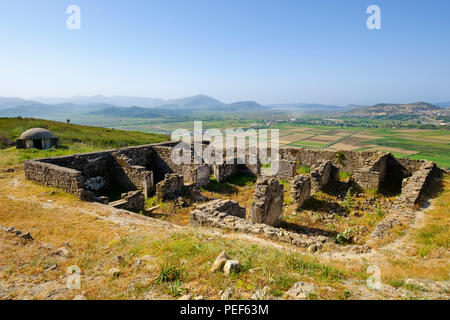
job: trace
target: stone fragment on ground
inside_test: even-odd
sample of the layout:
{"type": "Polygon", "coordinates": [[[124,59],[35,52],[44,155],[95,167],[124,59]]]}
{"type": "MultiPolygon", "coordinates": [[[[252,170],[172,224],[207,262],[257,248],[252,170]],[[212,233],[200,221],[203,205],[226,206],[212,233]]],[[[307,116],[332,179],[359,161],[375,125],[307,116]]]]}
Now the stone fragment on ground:
{"type": "Polygon", "coordinates": [[[111,268],[108,272],[110,276],[113,276],[111,277],[115,278],[119,277],[121,273],[120,269],[116,268],[111,268]]]}
{"type": "Polygon", "coordinates": [[[236,272],[239,271],[240,266],[239,261],[235,260],[227,260],[223,268],[223,270],[226,275],[230,275],[232,272],[236,272]]]}
{"type": "Polygon", "coordinates": [[[227,256],[225,251],[223,251],[216,259],[213,264],[211,268],[211,272],[215,272],[222,271],[227,260],[229,260],[229,257],[227,256]]]}
{"type": "Polygon", "coordinates": [[[219,291],[220,300],[230,300],[232,299],[234,294],[234,290],[233,287],[229,287],[224,290],[220,292],[219,291]]]}
{"type": "Polygon", "coordinates": [[[311,294],[315,294],[316,290],[316,285],[309,283],[302,282],[300,281],[301,282],[296,282],[293,287],[286,292],[287,297],[294,299],[308,299],[311,294]]]}

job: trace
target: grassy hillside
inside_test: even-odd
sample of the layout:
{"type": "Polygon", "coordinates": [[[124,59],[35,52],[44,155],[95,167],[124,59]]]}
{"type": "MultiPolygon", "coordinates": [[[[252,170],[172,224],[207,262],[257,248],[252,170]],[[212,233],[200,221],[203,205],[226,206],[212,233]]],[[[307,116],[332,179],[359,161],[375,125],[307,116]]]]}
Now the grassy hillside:
{"type": "Polygon", "coordinates": [[[98,127],[77,125],[45,120],[29,118],[0,118],[0,165],[11,165],[29,159],[52,156],[64,155],[83,152],[90,152],[105,149],[152,143],[161,142],[170,139],[164,135],[139,132],[118,130],[98,127]],[[20,135],[23,131],[36,127],[44,128],[49,130],[59,137],[61,146],[59,149],[41,150],[32,149],[28,150],[17,150],[11,145],[20,135]]]}

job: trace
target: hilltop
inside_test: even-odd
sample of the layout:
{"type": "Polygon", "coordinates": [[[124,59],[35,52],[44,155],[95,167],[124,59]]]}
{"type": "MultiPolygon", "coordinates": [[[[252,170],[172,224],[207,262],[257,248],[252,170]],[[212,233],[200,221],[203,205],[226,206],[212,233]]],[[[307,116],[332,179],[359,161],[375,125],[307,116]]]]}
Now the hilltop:
{"type": "Polygon", "coordinates": [[[348,112],[347,115],[359,117],[382,118],[393,118],[405,120],[413,116],[416,117],[424,117],[434,119],[438,119],[441,117],[450,115],[450,110],[436,105],[424,102],[415,102],[417,103],[401,104],[397,104],[383,103],[368,107],[360,108],[356,108],[348,112]]]}
{"type": "Polygon", "coordinates": [[[97,127],[71,124],[61,122],[30,118],[0,118],[0,164],[5,163],[13,164],[28,159],[39,157],[64,155],[81,152],[87,152],[136,145],[160,142],[169,140],[166,135],[145,133],[144,132],[128,131],[97,127]],[[61,145],[61,149],[39,150],[16,150],[14,146],[16,140],[24,130],[36,127],[48,129],[60,138],[61,145]]]}

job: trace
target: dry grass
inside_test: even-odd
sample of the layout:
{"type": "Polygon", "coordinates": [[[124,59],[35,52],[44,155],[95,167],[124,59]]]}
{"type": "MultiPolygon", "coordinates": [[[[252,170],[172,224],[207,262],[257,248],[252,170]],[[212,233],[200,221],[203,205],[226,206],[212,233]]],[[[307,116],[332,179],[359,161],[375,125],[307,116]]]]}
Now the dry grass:
{"type": "Polygon", "coordinates": [[[424,226],[415,231],[414,235],[416,254],[423,257],[436,257],[446,251],[448,256],[450,248],[450,176],[447,175],[443,181],[443,190],[439,196],[435,201],[432,209],[426,212],[424,226]]]}

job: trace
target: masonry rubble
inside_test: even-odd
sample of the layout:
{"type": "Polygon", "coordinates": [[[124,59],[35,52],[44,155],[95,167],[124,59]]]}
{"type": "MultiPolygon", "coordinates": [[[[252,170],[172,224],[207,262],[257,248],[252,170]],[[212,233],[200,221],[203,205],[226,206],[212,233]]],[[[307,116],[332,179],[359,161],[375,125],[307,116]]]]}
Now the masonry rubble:
{"type": "Polygon", "coordinates": [[[246,219],[244,215],[245,208],[239,209],[239,205],[235,202],[232,206],[230,204],[224,205],[223,201],[227,202],[231,200],[215,200],[210,203],[206,203],[199,206],[191,212],[190,221],[191,225],[196,226],[208,226],[236,231],[250,234],[260,235],[269,239],[289,243],[297,246],[306,248],[313,244],[323,244],[331,238],[316,230],[307,230],[303,233],[290,232],[281,228],[276,228],[263,223],[255,223],[246,219]]]}

